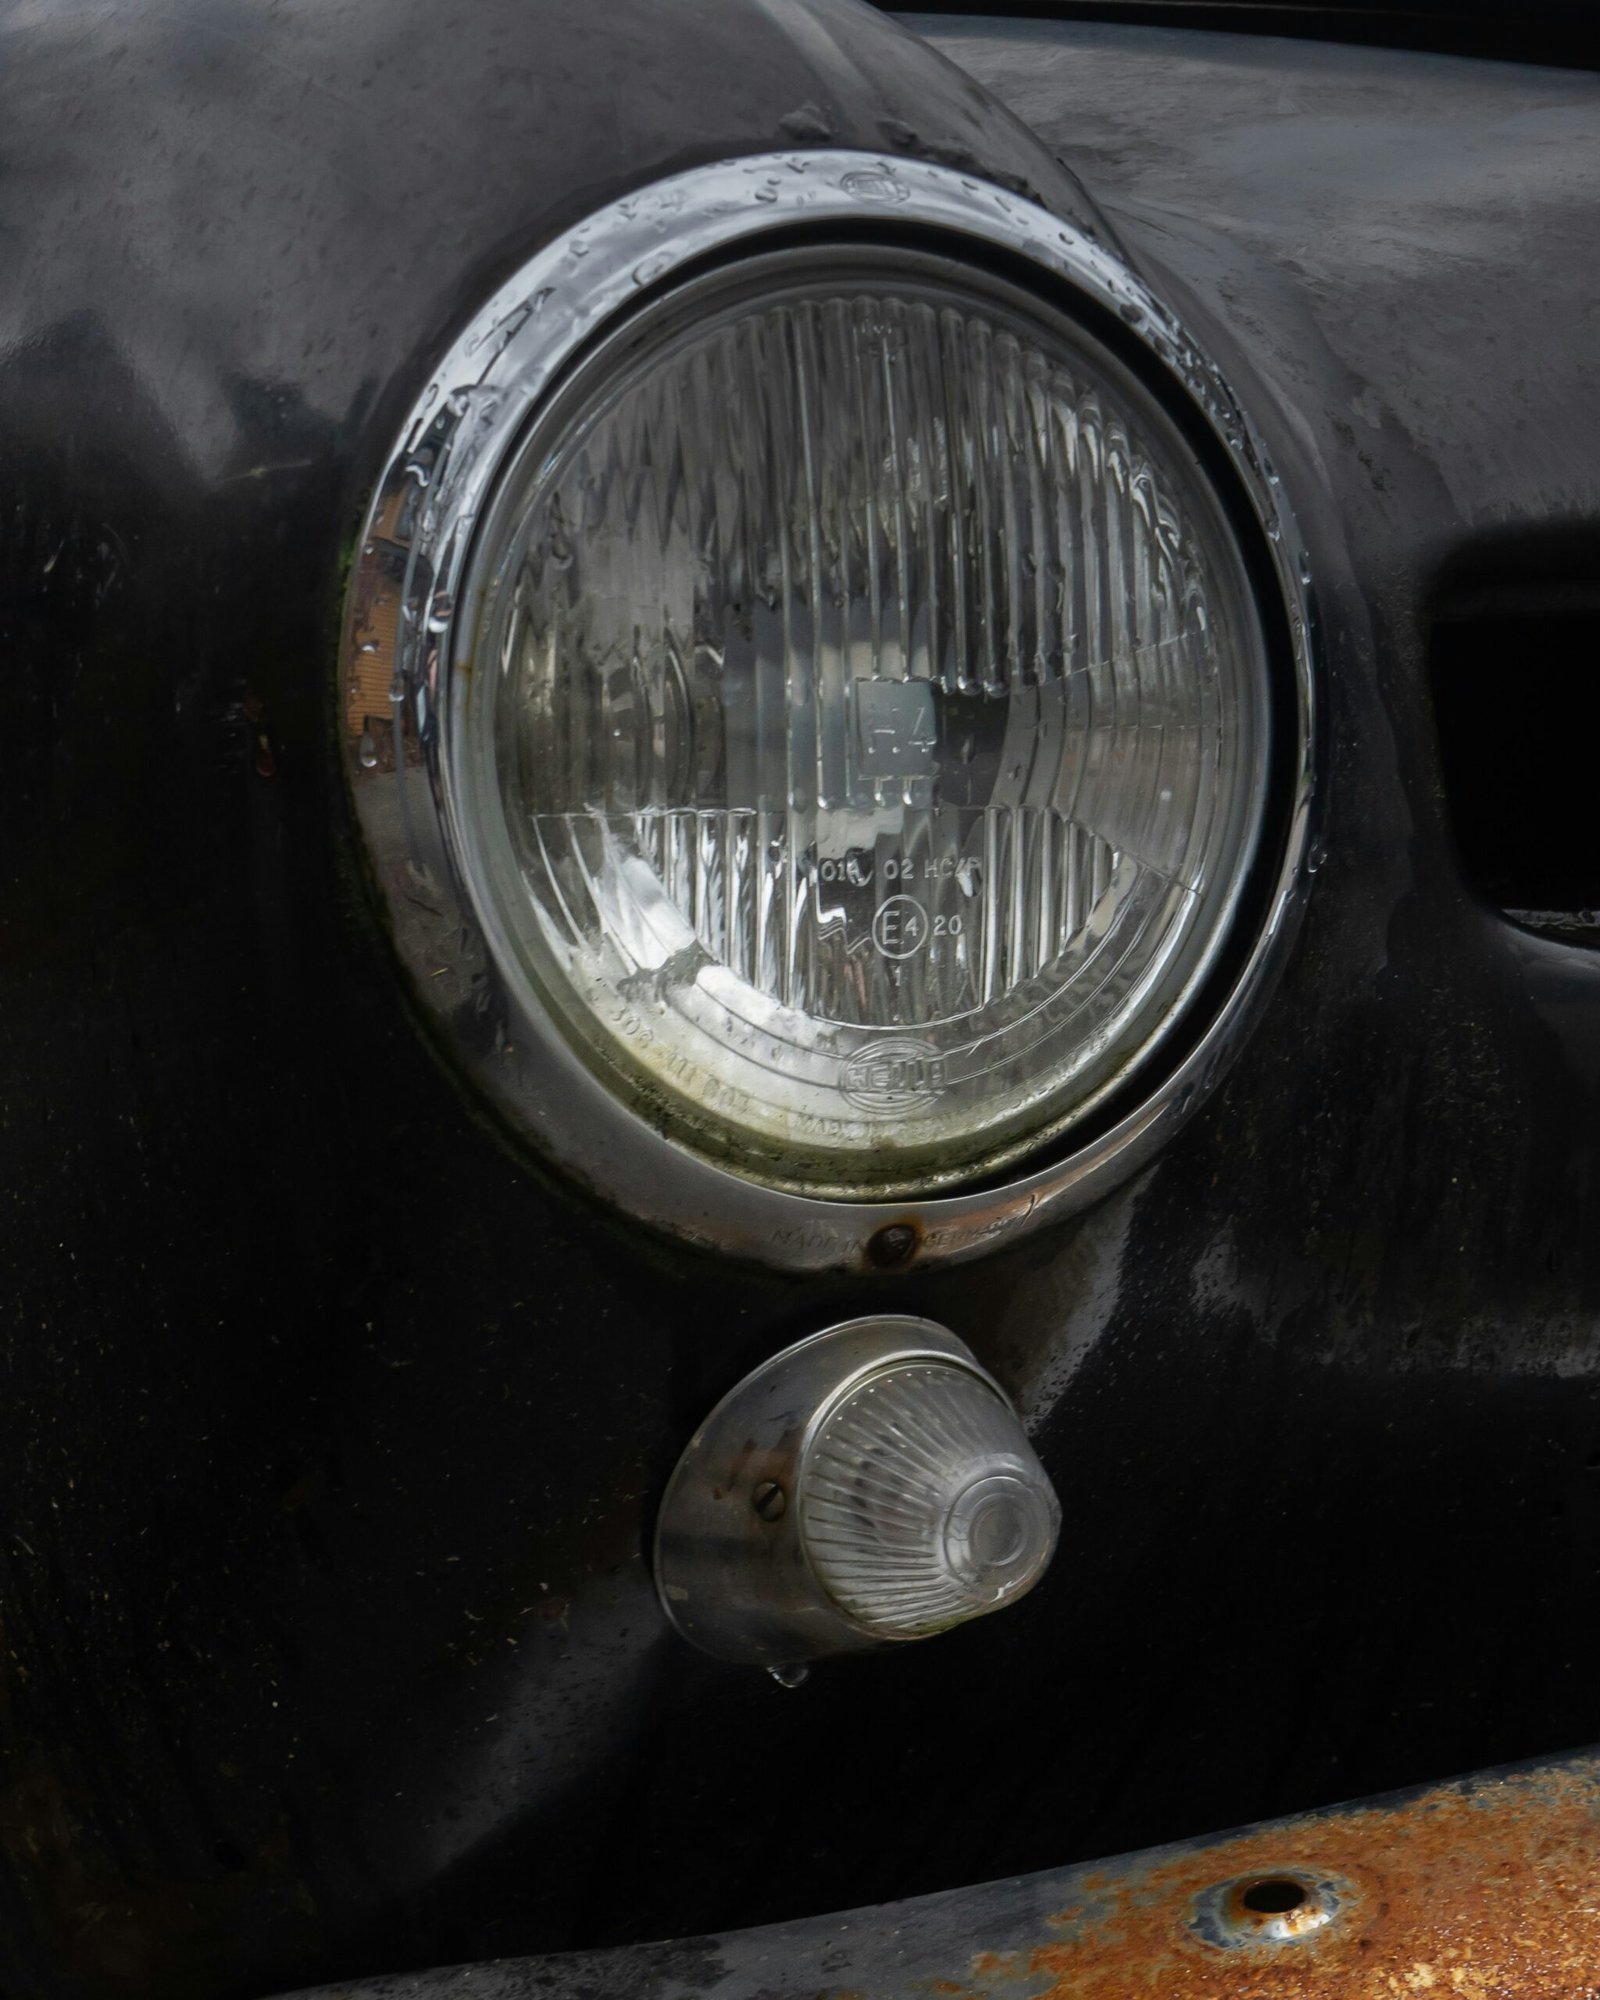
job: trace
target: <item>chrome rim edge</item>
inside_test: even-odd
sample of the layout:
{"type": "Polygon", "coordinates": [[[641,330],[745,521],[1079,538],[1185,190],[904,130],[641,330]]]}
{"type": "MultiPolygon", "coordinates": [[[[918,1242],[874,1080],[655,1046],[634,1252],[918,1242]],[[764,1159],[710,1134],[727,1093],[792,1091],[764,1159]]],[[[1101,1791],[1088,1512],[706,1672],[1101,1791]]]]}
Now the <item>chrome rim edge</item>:
{"type": "Polygon", "coordinates": [[[438,901],[440,921],[421,936],[394,925],[395,943],[421,1001],[509,1122],[566,1173],[629,1214],[699,1247],[797,1271],[873,1267],[868,1245],[886,1225],[910,1225],[914,1241],[905,1263],[968,1258],[1079,1210],[1149,1161],[1215,1084],[1260,1008],[1304,897],[1315,756],[1310,576],[1292,519],[1265,451],[1221,374],[1142,280],[1098,242],[1033,202],[948,167],[881,155],[829,150],[765,155],[713,164],[643,187],[554,238],[497,291],[456,338],[411,410],[373,498],[350,579],[340,695],[360,667],[356,607],[380,586],[385,564],[402,567],[387,696],[395,722],[410,718],[423,752],[419,769],[397,754],[394,796],[382,806],[359,765],[352,773],[357,808],[389,906],[419,883],[438,901]],[[475,684],[469,664],[453,666],[457,637],[472,621],[461,592],[476,525],[536,406],[582,347],[663,281],[717,252],[759,247],[778,230],[862,221],[919,228],[1000,251],[1088,297],[1116,317],[1222,444],[1255,516],[1285,607],[1293,682],[1295,748],[1282,859],[1255,936],[1228,991],[1186,1055],[1113,1127],[996,1187],[898,1200],[846,1201],[777,1190],[712,1163],[656,1131],[588,1068],[535,999],[499,977],[490,911],[480,906],[456,857],[464,850],[455,765],[475,684]]]}

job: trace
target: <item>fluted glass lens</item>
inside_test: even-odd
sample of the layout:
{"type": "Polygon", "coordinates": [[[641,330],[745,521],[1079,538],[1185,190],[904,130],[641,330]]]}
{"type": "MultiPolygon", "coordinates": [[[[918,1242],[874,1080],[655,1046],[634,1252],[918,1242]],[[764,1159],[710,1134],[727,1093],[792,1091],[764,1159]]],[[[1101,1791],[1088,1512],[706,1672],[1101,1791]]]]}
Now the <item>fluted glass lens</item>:
{"type": "Polygon", "coordinates": [[[1263,645],[1233,536],[1181,433],[1129,372],[1052,312],[1002,285],[952,283],[945,264],[845,252],[720,282],[642,315],[551,403],[504,481],[475,557],[470,667],[479,722],[477,806],[489,832],[487,882],[520,969],[586,1057],[651,1120],[692,1148],[766,1181],[853,1196],[926,1190],[1006,1161],[1105,1096],[1168,1030],[1209,962],[1257,836],[1265,736],[1263,645]]]}
{"type": "Polygon", "coordinates": [[[813,1571],[835,1602],[856,1624],[885,1638],[922,1637],[1014,1601],[1040,1578],[1054,1550],[1061,1512],[1054,1491],[1016,1416],[985,1382],[965,1369],[938,1362],[894,1366],[854,1388],[824,1420],[803,1461],[800,1534],[813,1571]]]}

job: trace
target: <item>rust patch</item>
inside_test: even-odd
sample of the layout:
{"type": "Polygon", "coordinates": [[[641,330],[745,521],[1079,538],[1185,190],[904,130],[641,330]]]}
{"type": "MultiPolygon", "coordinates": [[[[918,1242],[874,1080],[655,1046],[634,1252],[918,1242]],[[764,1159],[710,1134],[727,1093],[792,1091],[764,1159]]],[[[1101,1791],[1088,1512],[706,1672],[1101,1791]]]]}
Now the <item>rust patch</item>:
{"type": "Polygon", "coordinates": [[[1063,1935],[1047,1945],[979,1956],[972,1967],[978,1993],[1015,1986],[1039,2000],[1388,2000],[1600,2000],[1600,1765],[1588,1763],[1442,1788],[1403,1805],[1352,1809],[1250,1832],[1153,1862],[1088,1870],[1074,1878],[1075,1902],[1050,1922],[1063,1935]],[[1247,1891],[1284,1880],[1339,1879],[1349,1892],[1323,1927],[1281,1939],[1247,1935],[1226,1943],[1206,1934],[1205,1908],[1248,1909],[1247,1891]]]}

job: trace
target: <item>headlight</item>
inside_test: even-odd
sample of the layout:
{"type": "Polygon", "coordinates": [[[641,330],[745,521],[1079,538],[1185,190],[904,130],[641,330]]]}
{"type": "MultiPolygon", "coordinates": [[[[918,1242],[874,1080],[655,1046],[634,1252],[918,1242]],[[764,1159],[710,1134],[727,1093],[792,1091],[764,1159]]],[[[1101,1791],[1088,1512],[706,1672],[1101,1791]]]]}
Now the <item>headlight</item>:
{"type": "MultiPolygon", "coordinates": [[[[390,499],[411,479],[410,526],[368,546],[368,581],[388,574],[401,601],[394,669],[402,776],[407,720],[437,771],[450,854],[518,1038],[591,1081],[584,1100],[671,1144],[674,1161],[836,1203],[924,1196],[989,1177],[1160,1087],[1193,1046],[1265,845],[1280,863],[1285,829],[1274,823],[1273,739],[1305,759],[1304,688],[1271,659],[1284,603],[1266,608],[1205,414],[1150,354],[1163,337],[1130,281],[1121,299],[1063,288],[1035,258],[994,259],[882,230],[771,242],[787,175],[797,203],[881,201],[906,172],[967,214],[993,197],[950,174],[825,156],[745,179],[715,262],[669,199],[650,218],[658,247],[631,270],[631,299],[591,284],[588,310],[539,335],[555,286],[485,318],[418,415],[390,499]]],[[[599,223],[563,247],[591,276],[599,223]]]]}
{"type": "Polygon", "coordinates": [[[760,259],[667,298],[622,328],[542,411],[506,473],[469,570],[462,647],[476,682],[458,774],[473,881],[509,965],[596,1068],[680,1141],[762,1179],[848,1194],[917,1192],[997,1163],[1073,1116],[1155,1051],[1211,955],[1257,837],[1264,787],[1265,655],[1237,548],[1192,455],[1158,404],[1113,357],[1017,288],[910,253],[836,248],[760,259]]]}

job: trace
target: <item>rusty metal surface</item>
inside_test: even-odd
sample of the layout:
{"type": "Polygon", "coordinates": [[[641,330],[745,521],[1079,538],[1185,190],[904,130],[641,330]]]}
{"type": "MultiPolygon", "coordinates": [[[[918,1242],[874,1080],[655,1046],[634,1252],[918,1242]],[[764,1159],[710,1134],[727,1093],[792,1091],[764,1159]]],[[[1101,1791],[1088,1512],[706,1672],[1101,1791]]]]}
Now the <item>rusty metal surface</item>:
{"type": "Polygon", "coordinates": [[[1600,1994],[1600,1752],[1555,1763],[1511,1769],[1149,1852],[864,1910],[704,1939],[470,1967],[319,1989],[301,2000],[419,2000],[468,1993],[476,2000],[684,2000],[713,1991],[719,2000],[1054,2000],[1427,2000],[1595,2000],[1600,1994]]]}
{"type": "Polygon", "coordinates": [[[1153,1988],[1167,2000],[1221,2000],[1225,1997],[1429,1993],[1517,1997],[1600,1993],[1600,1853],[1596,1765],[1434,1792],[1407,1804],[1338,1813],[1257,1831],[1128,1871],[1087,1872],[1074,1883],[1074,1899],[1056,1918],[1061,1940],[977,1958],[973,1990],[1047,1992],[1055,2000],[1100,2000],[1153,1988]],[[1252,1883],[1332,1875],[1349,1886],[1324,1924],[1302,1935],[1273,1939],[1271,1918],[1245,1908],[1252,1883]],[[1204,1936],[1199,1915],[1207,1890],[1227,1882],[1237,1918],[1228,1943],[1204,1936]]]}

